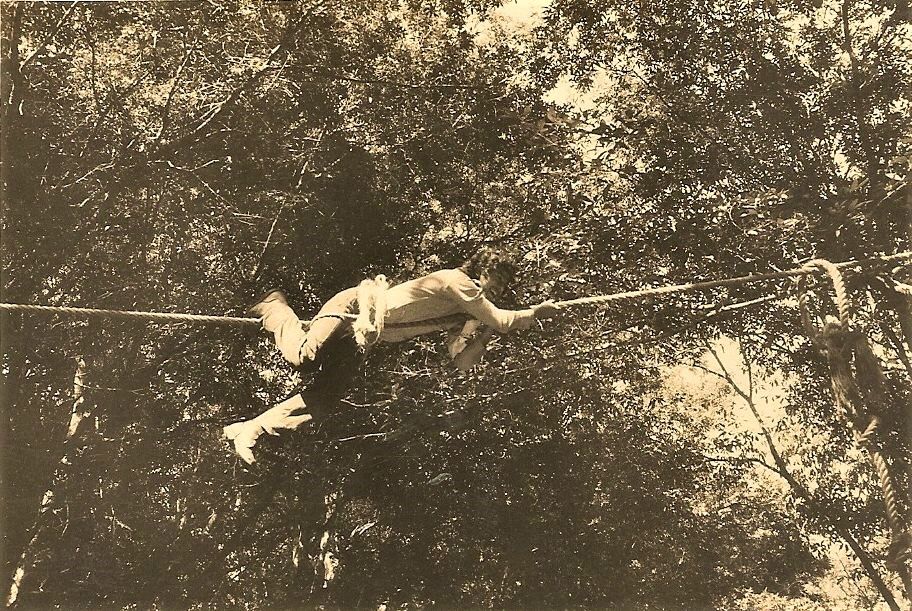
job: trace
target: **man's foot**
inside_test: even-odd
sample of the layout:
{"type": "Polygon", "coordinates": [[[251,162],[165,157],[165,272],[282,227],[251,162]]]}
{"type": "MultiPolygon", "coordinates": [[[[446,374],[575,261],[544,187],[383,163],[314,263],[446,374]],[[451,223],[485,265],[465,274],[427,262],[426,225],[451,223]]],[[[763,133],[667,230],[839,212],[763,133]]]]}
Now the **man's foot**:
{"type": "Polygon", "coordinates": [[[287,300],[284,293],[278,289],[270,289],[259,296],[254,303],[247,308],[247,313],[252,316],[259,317],[264,316],[270,304],[277,303],[287,305],[287,300]]]}
{"type": "Polygon", "coordinates": [[[256,462],[252,449],[256,443],[257,438],[265,431],[259,423],[254,420],[248,420],[234,423],[223,428],[224,435],[229,441],[233,441],[235,452],[248,464],[252,464],[256,462]]]}

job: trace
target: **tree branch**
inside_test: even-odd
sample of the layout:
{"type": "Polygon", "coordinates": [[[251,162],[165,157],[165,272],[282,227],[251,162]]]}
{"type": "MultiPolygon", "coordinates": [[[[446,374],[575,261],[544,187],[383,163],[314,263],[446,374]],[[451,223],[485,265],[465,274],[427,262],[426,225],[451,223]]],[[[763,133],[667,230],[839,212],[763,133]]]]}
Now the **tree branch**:
{"type": "Polygon", "coordinates": [[[39,53],[43,51],[53,38],[57,35],[64,24],[73,13],[80,0],[74,0],[70,5],[64,15],[58,21],[54,27],[29,56],[23,61],[19,67],[20,70],[26,67],[39,53]]]}
{"type": "Polygon", "coordinates": [[[257,70],[230,92],[228,96],[213,105],[211,109],[200,117],[197,126],[187,133],[159,147],[158,152],[162,154],[166,154],[204,139],[207,135],[206,129],[230,109],[241,97],[244,93],[250,89],[269,71],[273,69],[272,62],[285,48],[306,19],[306,15],[302,15],[297,18],[291,19],[278,44],[273,48],[265,59],[263,67],[257,70]]]}
{"type": "MultiPolygon", "coordinates": [[[[7,47],[1,51],[9,54],[9,61],[5,62],[9,71],[9,78],[0,79],[0,86],[3,92],[2,109],[3,107],[4,131],[9,129],[10,116],[18,106],[17,99],[21,97],[21,92],[23,85],[23,77],[20,69],[19,54],[19,40],[21,33],[22,14],[27,3],[19,2],[12,9],[12,22],[10,28],[10,36],[5,42],[7,47]]],[[[11,134],[5,133],[6,139],[11,134]]]]}
{"type": "Polygon", "coordinates": [[[197,37],[191,45],[175,74],[173,83],[170,89],[162,110],[162,115],[161,124],[151,146],[154,151],[159,145],[163,135],[170,123],[170,108],[183,72],[194,52],[199,39],[197,37]]]}
{"type": "Polygon", "coordinates": [[[86,362],[80,357],[74,374],[73,397],[70,420],[66,435],[63,441],[57,465],[47,489],[42,498],[37,515],[31,529],[31,536],[21,554],[6,600],[6,607],[13,606],[18,600],[25,581],[36,564],[35,547],[44,529],[44,519],[55,503],[56,493],[65,480],[70,462],[68,458],[70,443],[75,436],[82,420],[90,414],[83,392],[86,373],[86,362]]]}
{"type": "Polygon", "coordinates": [[[449,83],[419,83],[409,82],[380,78],[364,78],[328,72],[315,72],[312,76],[325,79],[371,85],[379,85],[413,89],[438,90],[467,90],[474,91],[491,89],[491,85],[487,84],[476,85],[449,83]]]}
{"type": "Polygon", "coordinates": [[[870,138],[864,116],[862,93],[862,85],[859,61],[853,47],[853,41],[849,19],[849,10],[852,0],[844,0],[841,7],[841,15],[843,34],[843,48],[849,56],[850,64],[850,75],[853,103],[853,109],[860,139],[868,168],[868,179],[876,189],[875,181],[878,177],[878,164],[870,138]]]}
{"type": "Polygon", "coordinates": [[[901,611],[897,601],[877,570],[871,558],[845,526],[842,521],[834,517],[814,499],[809,490],[792,475],[788,468],[786,463],[751,397],[747,394],[736,384],[716,353],[709,345],[708,348],[723,372],[719,376],[724,378],[738,395],[745,399],[760,428],[776,467],[776,471],[789,485],[793,492],[807,502],[819,517],[839,534],[839,535],[851,548],[868,575],[892,611],[901,611]]]}

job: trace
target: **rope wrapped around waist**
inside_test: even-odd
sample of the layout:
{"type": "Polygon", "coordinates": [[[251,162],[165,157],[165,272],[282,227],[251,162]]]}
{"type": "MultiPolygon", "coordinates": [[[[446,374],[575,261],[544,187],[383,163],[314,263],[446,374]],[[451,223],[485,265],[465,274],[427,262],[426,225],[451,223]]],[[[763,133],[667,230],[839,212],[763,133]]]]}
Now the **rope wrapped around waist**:
{"type": "Polygon", "coordinates": [[[357,291],[357,316],[352,324],[353,333],[357,343],[363,350],[377,342],[384,329],[387,307],[386,294],[389,284],[386,277],[381,274],[372,279],[365,279],[359,285],[357,291]]]}

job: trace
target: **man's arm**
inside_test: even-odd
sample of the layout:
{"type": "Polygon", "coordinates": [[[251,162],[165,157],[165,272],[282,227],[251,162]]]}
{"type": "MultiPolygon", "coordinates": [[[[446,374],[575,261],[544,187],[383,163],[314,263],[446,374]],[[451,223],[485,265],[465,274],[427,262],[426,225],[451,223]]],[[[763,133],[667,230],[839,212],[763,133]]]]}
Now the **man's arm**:
{"type": "MultiPolygon", "coordinates": [[[[465,327],[463,327],[463,333],[457,336],[455,341],[450,346],[450,355],[453,359],[453,364],[461,371],[468,371],[479,363],[487,350],[488,343],[494,335],[494,330],[485,326],[481,331],[472,336],[465,335],[465,327]]],[[[473,325],[473,331],[479,327],[480,323],[476,320],[470,320],[465,326],[473,325]]]]}
{"type": "Polygon", "coordinates": [[[492,328],[482,326],[479,320],[469,320],[463,327],[460,333],[451,339],[449,351],[456,367],[461,371],[468,371],[473,367],[478,364],[485,353],[487,344],[493,336],[494,332],[492,328]]]}
{"type": "MultiPolygon", "coordinates": [[[[458,332],[450,330],[448,341],[448,351],[456,367],[463,372],[468,371],[479,363],[486,351],[487,345],[496,331],[490,327],[485,326],[478,320],[468,320],[458,332]]],[[[534,314],[533,321],[537,318],[548,318],[558,311],[559,307],[549,302],[544,302],[532,308],[534,314]]]]}
{"type": "Polygon", "coordinates": [[[559,309],[553,302],[547,301],[530,308],[522,310],[508,310],[499,308],[486,298],[480,288],[464,274],[460,272],[452,276],[447,288],[450,293],[452,299],[456,300],[461,309],[490,328],[499,333],[506,333],[518,329],[529,329],[535,320],[548,318],[554,315],[559,309]]]}

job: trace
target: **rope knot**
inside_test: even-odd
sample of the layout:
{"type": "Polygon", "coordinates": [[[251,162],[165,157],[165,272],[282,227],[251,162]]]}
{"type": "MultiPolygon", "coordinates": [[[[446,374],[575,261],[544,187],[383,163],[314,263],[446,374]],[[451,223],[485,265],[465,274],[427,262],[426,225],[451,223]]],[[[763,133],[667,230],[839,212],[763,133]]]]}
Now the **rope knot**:
{"type": "Polygon", "coordinates": [[[815,339],[821,352],[825,354],[831,353],[843,355],[847,358],[851,356],[854,346],[856,334],[849,330],[840,321],[830,321],[824,324],[823,328],[817,331],[815,339]]]}
{"type": "Polygon", "coordinates": [[[866,407],[878,407],[887,404],[886,384],[881,367],[864,334],[851,328],[850,312],[851,306],[841,274],[836,266],[822,259],[816,259],[809,262],[806,267],[818,268],[826,272],[832,281],[839,322],[827,322],[821,330],[813,324],[807,305],[806,272],[798,283],[800,311],[803,325],[814,344],[826,357],[829,364],[831,383],[837,407],[845,412],[851,421],[857,446],[865,449],[877,475],[883,496],[887,519],[891,532],[891,542],[886,565],[899,574],[908,590],[912,588],[905,562],[909,559],[912,546],[912,537],[904,528],[900,505],[887,462],[881,451],[874,445],[874,436],[881,423],[876,415],[869,419],[866,428],[863,423],[866,418],[866,407]]]}
{"type": "Polygon", "coordinates": [[[880,418],[874,416],[864,431],[860,433],[855,431],[855,440],[857,448],[862,448],[870,445],[873,437],[877,431],[880,424],[880,418]]]}
{"type": "Polygon", "coordinates": [[[361,348],[365,350],[377,342],[384,329],[384,323],[387,311],[386,292],[389,287],[389,283],[384,275],[379,275],[372,279],[366,279],[359,284],[357,291],[357,298],[358,314],[353,324],[353,331],[356,341],[361,348]]]}
{"type": "Polygon", "coordinates": [[[828,335],[841,331],[845,333],[849,331],[851,323],[851,302],[848,296],[842,275],[837,266],[825,259],[813,259],[804,265],[804,269],[818,269],[826,272],[832,283],[835,295],[835,301],[838,313],[838,323],[828,323],[823,330],[818,329],[812,322],[808,307],[809,293],[807,289],[807,275],[802,276],[798,283],[798,300],[802,323],[808,335],[817,347],[823,350],[828,335]]]}

